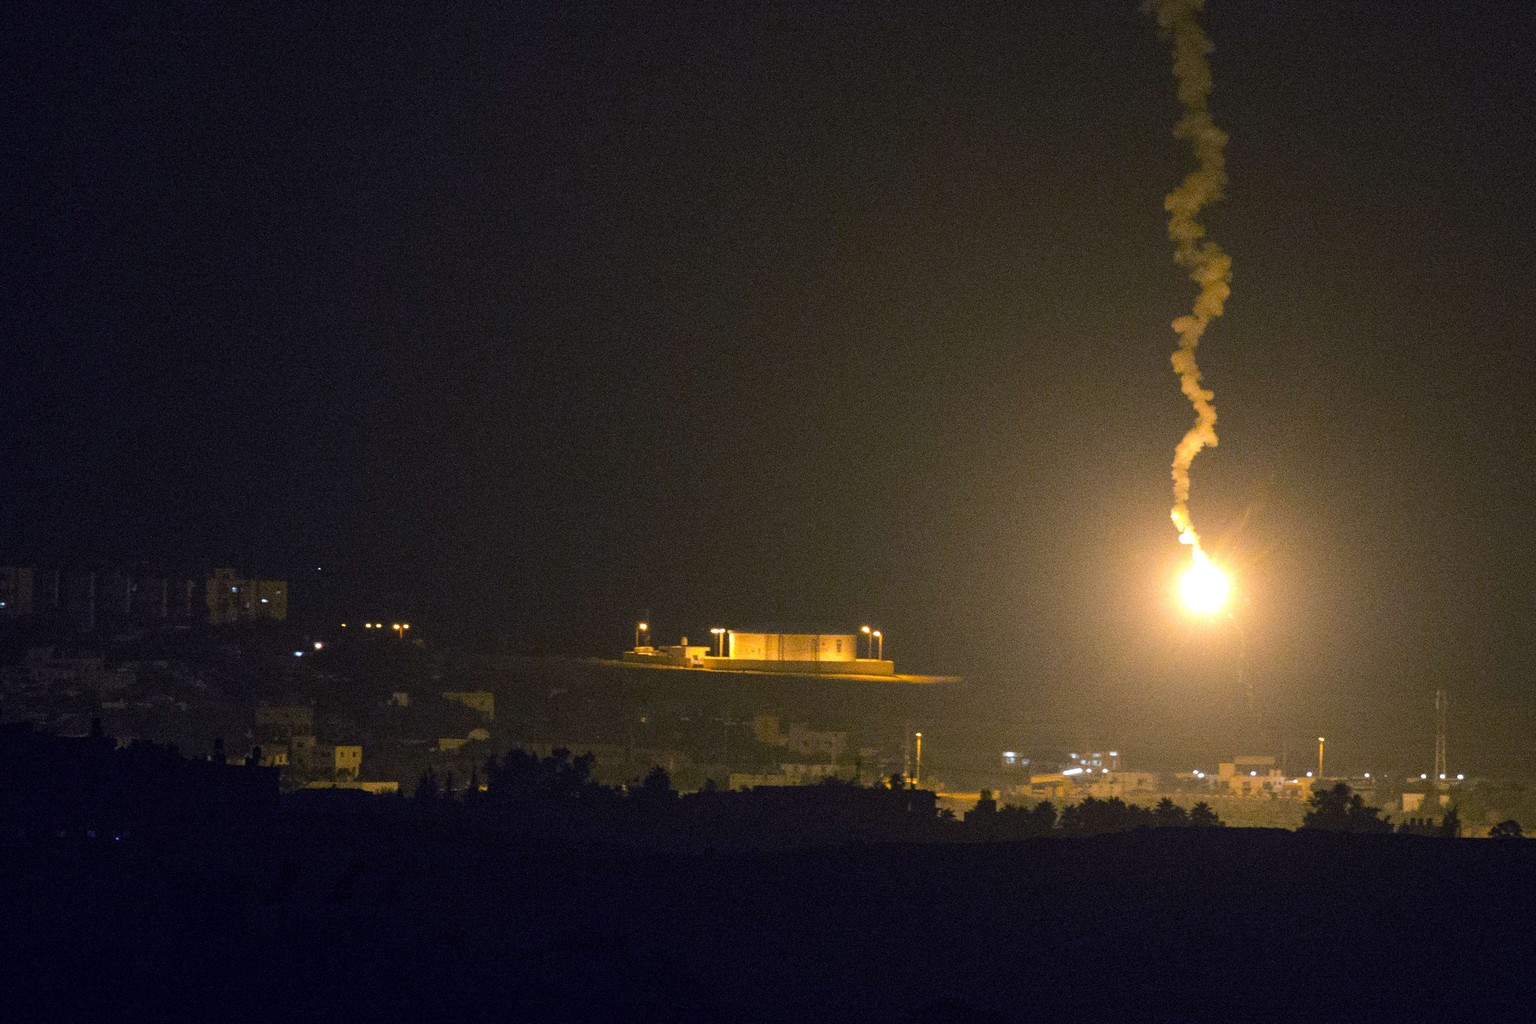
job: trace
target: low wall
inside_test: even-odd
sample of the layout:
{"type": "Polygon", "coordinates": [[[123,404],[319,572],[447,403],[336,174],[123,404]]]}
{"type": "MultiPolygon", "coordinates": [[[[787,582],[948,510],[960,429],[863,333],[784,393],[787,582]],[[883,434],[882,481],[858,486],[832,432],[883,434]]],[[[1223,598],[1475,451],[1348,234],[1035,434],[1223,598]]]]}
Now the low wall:
{"type": "Polygon", "coordinates": [[[861,659],[854,661],[790,661],[705,657],[702,661],[702,668],[725,671],[746,671],[794,674],[881,675],[894,675],[894,662],[887,660],[861,659]]]}

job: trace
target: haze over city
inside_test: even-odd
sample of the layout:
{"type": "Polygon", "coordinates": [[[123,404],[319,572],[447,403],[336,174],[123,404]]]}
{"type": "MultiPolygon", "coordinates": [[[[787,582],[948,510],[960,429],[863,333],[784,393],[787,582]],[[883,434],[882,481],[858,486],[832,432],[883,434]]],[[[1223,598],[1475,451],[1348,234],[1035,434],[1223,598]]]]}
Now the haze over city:
{"type": "MultiPolygon", "coordinates": [[[[1031,841],[1098,833],[1063,772],[1139,772],[1184,803],[1272,769],[1276,820],[1218,809],[1229,824],[1390,832],[1368,800],[1313,795],[1309,778],[1424,780],[1420,834],[1463,834],[1431,771],[1520,788],[1536,776],[1536,402],[1535,8],[1519,3],[1246,2],[719,5],[420,4],[216,5],[173,3],[22,4],[3,17],[7,160],[0,359],[8,397],[0,480],[0,719],[27,724],[18,763],[109,763],[139,739],[198,764],[197,799],[262,809],[330,857],[295,790],[376,781],[378,814],[443,814],[432,827],[475,850],[506,810],[538,805],[559,841],[601,847],[631,825],[657,848],[711,849],[698,830],[741,838],[765,808],[811,820],[789,782],[851,780],[847,841],[1031,841]],[[578,828],[506,780],[606,809],[578,828]],[[402,811],[416,788],[452,810],[402,811]],[[933,776],[912,771],[918,732],[933,776]]],[[[1297,849],[1268,834],[1139,853],[1178,872],[1216,842],[1259,875],[1297,849]]],[[[1488,797],[1469,835],[1521,834],[1512,797],[1488,797]]],[[[1107,831],[1191,824],[1183,804],[1129,814],[1107,831]]],[[[52,833],[3,814],[7,840],[52,833]]]]}
{"type": "MultiPolygon", "coordinates": [[[[1167,599],[1179,552],[1166,531],[1165,461],[1188,415],[1169,379],[1167,325],[1189,298],[1165,241],[1161,197],[1187,170],[1164,45],[1131,4],[743,11],[477,7],[444,16],[387,4],[240,12],[178,4],[63,12],[24,6],[11,20],[13,195],[6,364],[14,398],[2,535],[14,561],[66,551],[106,558],[185,557],[336,575],[335,605],[380,592],[439,630],[587,653],[613,651],[642,608],[677,635],[724,623],[884,621],[905,659],[972,678],[1001,715],[1095,705],[1111,727],[1152,717],[1172,728],[1219,699],[1219,641],[1190,628],[1167,599]]],[[[1201,352],[1221,409],[1222,445],[1200,456],[1194,505],[1212,545],[1236,567],[1257,685],[1290,733],[1337,730],[1365,760],[1424,748],[1429,696],[1441,685],[1456,691],[1462,747],[1508,757],[1532,677],[1530,317],[1531,18],[1519,4],[1394,13],[1373,5],[1223,5],[1210,11],[1217,120],[1229,134],[1229,190],[1207,219],[1236,262],[1234,296],[1201,352]]]]}

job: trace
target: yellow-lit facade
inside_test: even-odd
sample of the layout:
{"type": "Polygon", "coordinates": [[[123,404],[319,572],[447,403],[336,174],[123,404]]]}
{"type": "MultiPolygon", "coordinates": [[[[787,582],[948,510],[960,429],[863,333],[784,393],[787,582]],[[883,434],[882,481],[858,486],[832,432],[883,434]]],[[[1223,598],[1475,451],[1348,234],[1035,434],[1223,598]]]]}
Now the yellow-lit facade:
{"type": "Polygon", "coordinates": [[[1232,796],[1306,800],[1310,795],[1314,780],[1310,777],[1285,775],[1277,766],[1273,756],[1240,756],[1229,762],[1218,762],[1217,787],[1232,796]]]}
{"type": "Polygon", "coordinates": [[[766,661],[808,661],[813,662],[834,661],[851,662],[857,660],[857,637],[853,634],[801,634],[727,632],[724,657],[731,660],[766,661]]]}
{"type": "Polygon", "coordinates": [[[719,645],[689,645],[686,636],[678,646],[639,646],[623,654],[624,661],[637,664],[731,671],[753,671],[804,674],[894,675],[894,663],[888,659],[860,657],[858,634],[821,633],[809,634],[726,631],[719,645]],[[717,649],[723,650],[722,656],[714,656],[717,649]]]}

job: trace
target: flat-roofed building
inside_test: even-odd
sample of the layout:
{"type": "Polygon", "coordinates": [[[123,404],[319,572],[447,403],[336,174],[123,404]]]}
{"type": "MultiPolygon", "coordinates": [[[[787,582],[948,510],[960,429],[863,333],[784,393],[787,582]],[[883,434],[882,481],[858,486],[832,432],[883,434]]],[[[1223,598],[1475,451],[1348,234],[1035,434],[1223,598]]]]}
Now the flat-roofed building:
{"type": "Polygon", "coordinates": [[[1290,777],[1281,771],[1273,756],[1235,756],[1231,762],[1218,762],[1217,787],[1236,797],[1268,797],[1303,800],[1309,798],[1314,780],[1310,777],[1290,777]]]}
{"type": "Polygon", "coordinates": [[[685,636],[677,646],[640,646],[624,653],[623,660],[632,663],[732,671],[753,671],[794,674],[894,675],[894,664],[890,660],[859,657],[859,635],[852,633],[832,633],[747,632],[727,630],[720,643],[721,654],[717,657],[710,646],[689,644],[685,636]]]}
{"type": "Polygon", "coordinates": [[[849,662],[857,661],[857,638],[855,634],[809,634],[732,632],[727,633],[726,657],[731,660],[822,662],[826,661],[849,662]]]}

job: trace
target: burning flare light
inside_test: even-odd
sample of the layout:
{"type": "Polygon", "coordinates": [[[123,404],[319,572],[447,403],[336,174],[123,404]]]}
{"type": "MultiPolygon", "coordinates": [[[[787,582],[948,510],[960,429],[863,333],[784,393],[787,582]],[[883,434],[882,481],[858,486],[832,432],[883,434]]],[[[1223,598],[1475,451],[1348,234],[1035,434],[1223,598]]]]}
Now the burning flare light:
{"type": "Polygon", "coordinates": [[[1199,547],[1195,547],[1193,564],[1186,569],[1180,581],[1180,590],[1183,601],[1190,610],[1200,614],[1213,615],[1223,610],[1230,596],[1230,582],[1226,574],[1212,562],[1199,547]]]}
{"type": "MultiPolygon", "coordinates": [[[[1175,501],[1170,514],[1182,544],[1190,546],[1195,560],[1189,574],[1220,574],[1205,557],[1189,511],[1190,466],[1201,449],[1218,444],[1213,392],[1204,386],[1196,358],[1197,345],[1212,320],[1221,315],[1230,292],[1231,258],[1208,237],[1197,217],[1204,207],[1220,198],[1226,183],[1223,152],[1228,137],[1214,124],[1208,105],[1213,80],[1206,56],[1213,49],[1195,17],[1205,0],[1151,0],[1150,5],[1162,33],[1171,43],[1178,96],[1183,112],[1173,134],[1190,142],[1197,166],[1165,200],[1175,261],[1187,270],[1200,289],[1191,312],[1172,322],[1179,343],[1171,358],[1183,392],[1194,408],[1195,422],[1177,445],[1171,469],[1175,501]]],[[[1190,575],[1186,575],[1183,589],[1188,599],[1190,575]]]]}

